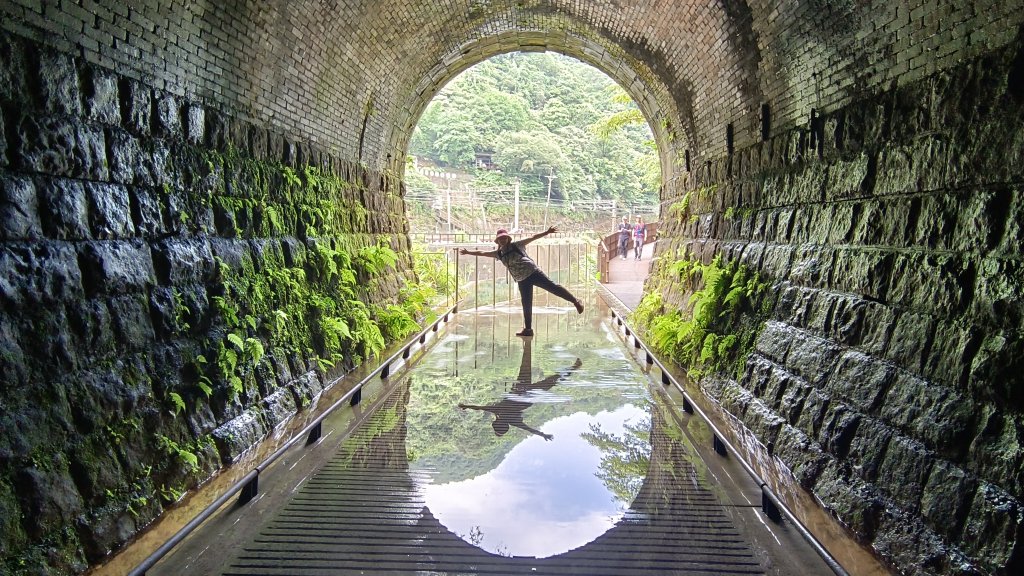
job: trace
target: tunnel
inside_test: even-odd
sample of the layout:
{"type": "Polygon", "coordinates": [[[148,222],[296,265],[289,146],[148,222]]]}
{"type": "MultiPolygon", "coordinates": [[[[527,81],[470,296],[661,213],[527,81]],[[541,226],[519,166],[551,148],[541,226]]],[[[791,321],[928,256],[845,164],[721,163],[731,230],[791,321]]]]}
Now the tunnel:
{"type": "Polygon", "coordinates": [[[116,552],[178,500],[303,409],[335,378],[364,364],[396,339],[377,318],[415,275],[403,197],[407,147],[420,114],[445,84],[476,63],[509,52],[549,51],[568,55],[603,71],[633,98],[653,131],[662,170],[657,256],[636,320],[651,337],[696,325],[694,301],[747,302],[700,323],[701,336],[671,359],[698,364],[693,374],[703,393],[829,513],[897,572],[909,574],[1016,574],[1023,568],[1024,430],[1021,225],[1024,215],[1024,49],[1021,2],[839,0],[671,2],[631,0],[249,1],[0,1],[0,345],[0,542],[4,571],[14,574],[80,574],[116,552]],[[713,277],[739,283],[718,293],[697,280],[713,277]]]}

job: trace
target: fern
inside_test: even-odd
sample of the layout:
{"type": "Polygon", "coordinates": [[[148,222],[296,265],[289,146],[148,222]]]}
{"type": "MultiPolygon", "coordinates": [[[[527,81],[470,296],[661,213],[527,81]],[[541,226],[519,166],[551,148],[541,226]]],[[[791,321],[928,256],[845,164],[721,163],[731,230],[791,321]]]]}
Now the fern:
{"type": "Polygon", "coordinates": [[[169,392],[168,397],[174,407],[172,414],[176,416],[178,414],[185,410],[186,407],[183,399],[178,393],[174,392],[169,392]]]}

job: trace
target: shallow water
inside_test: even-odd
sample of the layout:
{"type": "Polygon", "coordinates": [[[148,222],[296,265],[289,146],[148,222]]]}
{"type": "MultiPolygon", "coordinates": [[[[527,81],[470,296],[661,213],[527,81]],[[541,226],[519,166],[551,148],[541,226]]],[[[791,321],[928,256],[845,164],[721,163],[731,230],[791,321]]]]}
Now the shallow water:
{"type": "Polygon", "coordinates": [[[260,495],[247,505],[228,505],[149,574],[617,574],[831,574],[791,527],[772,525],[759,510],[760,491],[732,461],[714,456],[706,427],[676,408],[680,400],[673,390],[652,381],[613,328],[608,309],[589,293],[586,312],[579,316],[567,303],[541,293],[535,303],[534,338],[518,338],[522,311],[514,303],[459,312],[430,345],[385,380],[366,386],[361,404],[334,414],[324,422],[324,436],[314,445],[296,447],[260,476],[260,495]]]}

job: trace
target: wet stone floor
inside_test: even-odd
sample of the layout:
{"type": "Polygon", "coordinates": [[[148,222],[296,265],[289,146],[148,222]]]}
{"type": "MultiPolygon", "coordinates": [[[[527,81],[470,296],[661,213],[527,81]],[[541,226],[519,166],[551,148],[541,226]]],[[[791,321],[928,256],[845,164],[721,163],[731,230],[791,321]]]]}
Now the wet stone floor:
{"type": "Polygon", "coordinates": [[[537,294],[533,338],[515,337],[521,325],[520,307],[503,305],[458,312],[408,364],[366,388],[361,403],[328,418],[320,442],[294,449],[260,476],[260,496],[248,504],[225,507],[149,574],[309,575],[332,574],[562,574],[627,576],[634,574],[833,574],[791,527],[774,524],[760,512],[760,492],[738,465],[714,454],[706,426],[680,409],[681,398],[651,377],[620,337],[604,304],[591,294],[583,316],[559,299],[537,294]]]}

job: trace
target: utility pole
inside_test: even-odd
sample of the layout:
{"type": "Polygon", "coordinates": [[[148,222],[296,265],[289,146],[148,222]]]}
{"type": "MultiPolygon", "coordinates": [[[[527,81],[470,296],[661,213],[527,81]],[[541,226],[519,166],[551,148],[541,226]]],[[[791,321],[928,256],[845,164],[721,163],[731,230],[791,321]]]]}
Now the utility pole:
{"type": "Polygon", "coordinates": [[[553,168],[549,168],[549,175],[544,176],[548,179],[547,202],[545,206],[544,221],[544,228],[547,229],[548,225],[548,208],[550,204],[550,201],[552,189],[552,184],[553,180],[558,177],[553,175],[553,168]]]}
{"type": "Polygon", "coordinates": [[[514,213],[513,232],[517,232],[519,229],[519,211],[520,189],[520,181],[517,176],[514,180],[514,213]]]}

